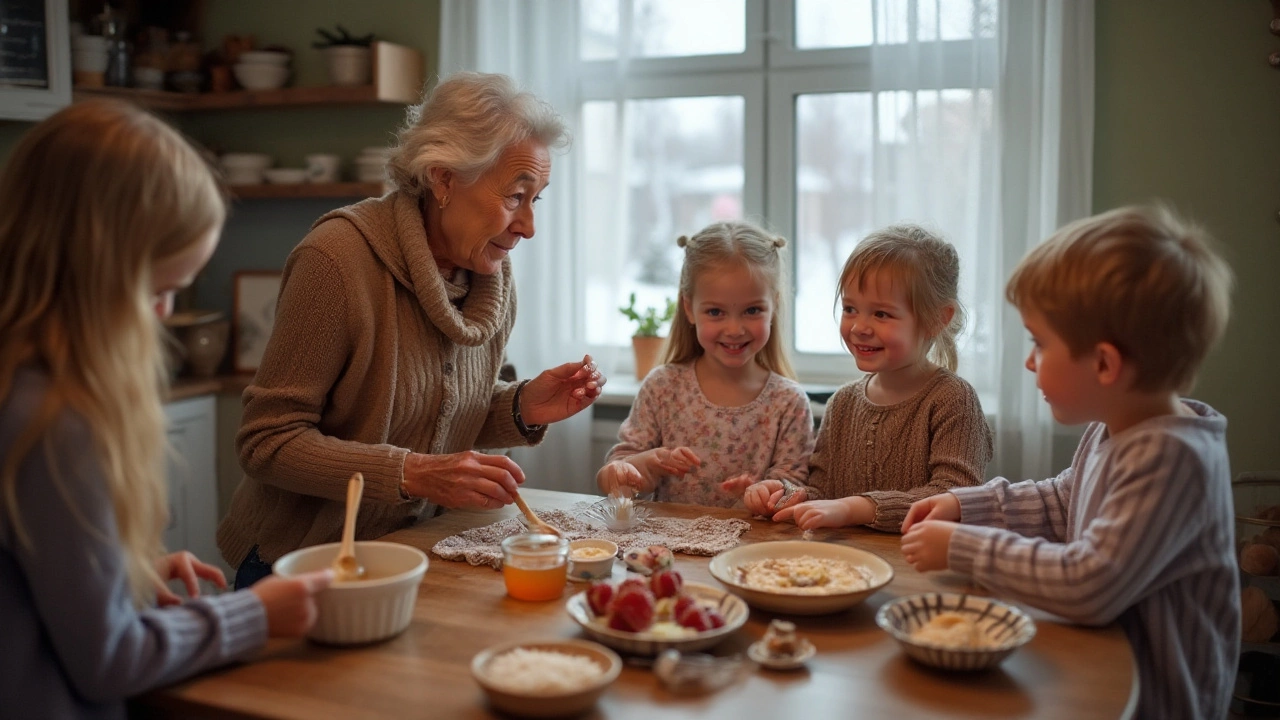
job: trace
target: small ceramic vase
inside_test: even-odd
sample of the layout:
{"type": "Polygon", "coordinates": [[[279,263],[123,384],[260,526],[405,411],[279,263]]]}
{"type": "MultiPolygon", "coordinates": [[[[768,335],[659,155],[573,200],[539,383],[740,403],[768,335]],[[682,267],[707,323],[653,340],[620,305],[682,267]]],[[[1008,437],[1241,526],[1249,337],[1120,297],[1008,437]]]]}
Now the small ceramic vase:
{"type": "Polygon", "coordinates": [[[193,326],[187,329],[186,340],[187,361],[192,374],[197,377],[211,377],[217,374],[218,369],[227,350],[230,324],[226,319],[193,326]]]}

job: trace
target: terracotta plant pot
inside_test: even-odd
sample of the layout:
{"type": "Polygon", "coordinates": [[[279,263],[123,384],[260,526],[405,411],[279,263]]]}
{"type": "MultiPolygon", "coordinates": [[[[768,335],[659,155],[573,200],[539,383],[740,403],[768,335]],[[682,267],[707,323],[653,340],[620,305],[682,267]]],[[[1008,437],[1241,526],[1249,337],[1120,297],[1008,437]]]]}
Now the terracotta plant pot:
{"type": "Polygon", "coordinates": [[[650,336],[633,336],[632,341],[635,358],[636,380],[642,380],[654,366],[660,349],[664,341],[664,337],[650,336]]]}

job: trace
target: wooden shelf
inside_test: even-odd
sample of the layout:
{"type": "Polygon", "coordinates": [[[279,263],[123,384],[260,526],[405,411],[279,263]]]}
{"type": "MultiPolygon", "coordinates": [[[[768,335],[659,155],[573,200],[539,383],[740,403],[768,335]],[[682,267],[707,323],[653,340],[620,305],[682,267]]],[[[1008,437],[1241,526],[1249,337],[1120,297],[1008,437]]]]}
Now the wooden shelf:
{"type": "Polygon", "coordinates": [[[384,183],[341,182],[343,183],[322,183],[270,184],[229,186],[230,193],[238,199],[295,198],[349,198],[380,197],[388,190],[384,183]]]}
{"type": "Polygon", "coordinates": [[[113,87],[105,88],[79,88],[74,90],[73,97],[77,101],[95,97],[113,97],[127,100],[152,110],[172,112],[185,112],[248,109],[259,109],[327,105],[369,105],[381,103],[405,104],[413,101],[400,98],[381,98],[374,85],[351,87],[303,87],[256,91],[236,91],[216,93],[185,93],[113,87]]]}
{"type": "Polygon", "coordinates": [[[389,43],[377,42],[373,44],[372,67],[372,83],[364,86],[333,86],[299,87],[252,91],[248,90],[213,93],[185,93],[114,87],[73,89],[73,98],[77,101],[97,97],[111,97],[125,99],[152,110],[172,112],[186,112],[333,105],[410,104],[418,102],[423,83],[423,57],[418,50],[389,43]]]}

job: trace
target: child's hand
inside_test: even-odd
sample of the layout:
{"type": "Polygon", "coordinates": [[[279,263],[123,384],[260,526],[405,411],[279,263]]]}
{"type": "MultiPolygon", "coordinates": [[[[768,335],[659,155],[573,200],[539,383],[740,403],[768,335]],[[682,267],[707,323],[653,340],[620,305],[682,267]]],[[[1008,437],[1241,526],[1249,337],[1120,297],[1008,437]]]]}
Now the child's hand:
{"type": "Polygon", "coordinates": [[[741,494],[756,484],[754,477],[751,473],[743,473],[732,477],[721,482],[720,488],[727,493],[735,495],[741,494]]]}
{"type": "Polygon", "coordinates": [[[850,513],[850,506],[846,499],[816,500],[797,504],[780,510],[774,514],[773,519],[777,521],[792,519],[800,529],[809,530],[827,527],[840,527],[856,524],[850,513]]]}
{"type": "Polygon", "coordinates": [[[330,585],[333,579],[333,570],[325,569],[287,579],[272,575],[253,585],[249,590],[256,594],[266,609],[269,636],[274,637],[294,637],[303,635],[313,627],[318,616],[318,610],[314,595],[330,585]]]}
{"type": "Polygon", "coordinates": [[[636,494],[651,492],[653,488],[638,468],[625,460],[617,460],[606,464],[598,473],[597,479],[599,488],[607,494],[614,494],[619,488],[631,488],[636,494]]]}
{"type": "Polygon", "coordinates": [[[701,460],[692,449],[683,446],[672,449],[660,447],[652,450],[651,461],[653,465],[667,474],[679,477],[685,475],[693,469],[701,465],[701,460]]]}
{"type": "Polygon", "coordinates": [[[950,538],[958,524],[954,522],[937,520],[926,520],[918,523],[909,531],[903,534],[901,543],[904,559],[920,572],[932,570],[944,570],[949,567],[948,558],[950,538]]]}
{"type": "Polygon", "coordinates": [[[928,497],[913,503],[904,519],[901,530],[904,535],[917,523],[926,520],[960,521],[961,516],[961,510],[958,498],[950,492],[945,492],[940,494],[928,497]]]}
{"type": "MultiPolygon", "coordinates": [[[[163,556],[157,563],[156,570],[162,581],[166,582],[173,579],[181,579],[190,598],[199,597],[198,579],[204,579],[213,583],[220,589],[227,589],[227,582],[221,570],[215,566],[203,562],[187,551],[179,551],[163,556]]],[[[156,604],[161,607],[179,604],[184,600],[162,583],[156,589],[156,604]]]]}
{"type": "Polygon", "coordinates": [[[744,504],[748,510],[754,514],[772,518],[778,520],[776,513],[784,508],[791,507],[805,500],[808,492],[803,488],[797,487],[787,496],[787,484],[777,479],[769,479],[754,484],[747,488],[744,494],[744,504]],[[785,503],[781,500],[786,495],[785,503]]]}

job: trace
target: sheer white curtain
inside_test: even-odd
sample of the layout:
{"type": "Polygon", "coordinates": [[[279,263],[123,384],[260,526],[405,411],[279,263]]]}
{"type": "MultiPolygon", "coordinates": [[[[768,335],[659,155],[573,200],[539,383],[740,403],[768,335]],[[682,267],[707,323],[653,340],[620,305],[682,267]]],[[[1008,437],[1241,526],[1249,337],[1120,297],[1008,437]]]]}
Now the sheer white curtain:
{"type": "MultiPolygon", "coordinates": [[[[554,106],[573,129],[577,113],[577,81],[572,70],[577,63],[576,0],[443,0],[441,4],[440,76],[463,70],[504,73],[554,106]]],[[[522,242],[512,257],[518,293],[518,317],[507,351],[521,378],[531,377],[547,368],[583,357],[587,349],[575,331],[578,297],[574,284],[575,254],[572,239],[576,187],[573,156],[575,148],[567,155],[554,156],[551,182],[536,210],[536,236],[522,242]]],[[[595,467],[590,452],[590,409],[550,428],[543,443],[539,447],[513,449],[512,456],[525,471],[529,486],[593,493],[595,467]]]]}
{"type": "MultiPolygon", "coordinates": [[[[1009,20],[1001,24],[1001,72],[997,95],[997,136],[1000,140],[998,237],[1000,278],[1007,278],[1027,250],[1040,242],[1060,226],[1091,213],[1094,98],[1094,0],[1001,0],[1000,14],[1009,20]]],[[[1023,364],[1031,344],[1018,312],[1001,299],[998,344],[1002,376],[997,410],[995,472],[1011,479],[1042,479],[1062,469],[1052,467],[1053,420],[1048,407],[1023,364]]],[[[1003,281],[995,288],[1003,296],[1003,281]]]]}
{"type": "Polygon", "coordinates": [[[1060,225],[1090,212],[1093,105],[1093,0],[1004,0],[986,5],[926,0],[873,0],[874,41],[871,47],[871,92],[873,103],[871,182],[877,187],[871,226],[915,220],[940,231],[960,251],[962,271],[961,292],[971,317],[961,341],[961,374],[975,385],[996,425],[996,456],[987,474],[1015,478],[1042,478],[1051,475],[1053,417],[1023,365],[1030,344],[1017,311],[1004,302],[1004,282],[1023,255],[1060,225]],[[984,39],[973,43],[946,43],[948,32],[984,39]]]}

